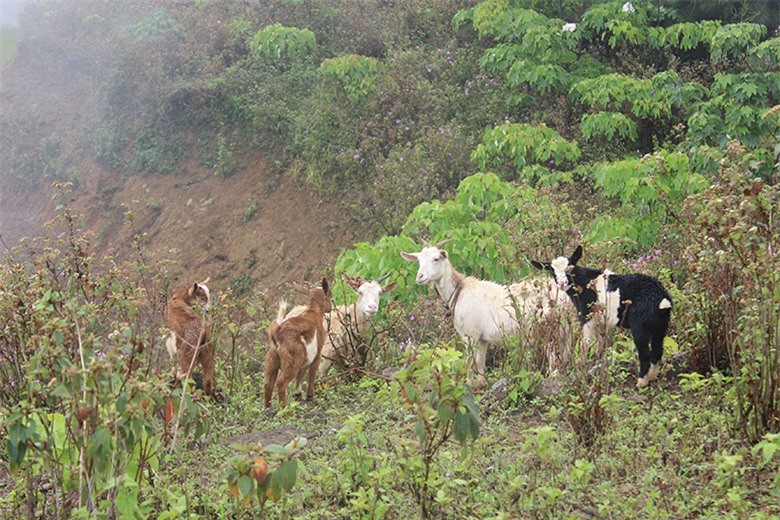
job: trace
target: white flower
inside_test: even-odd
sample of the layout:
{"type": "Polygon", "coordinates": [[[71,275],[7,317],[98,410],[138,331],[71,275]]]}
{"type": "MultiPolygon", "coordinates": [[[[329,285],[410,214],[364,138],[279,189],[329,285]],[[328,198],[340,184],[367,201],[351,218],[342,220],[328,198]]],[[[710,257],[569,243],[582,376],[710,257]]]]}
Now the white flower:
{"type": "Polygon", "coordinates": [[[622,11],[628,13],[632,13],[636,12],[634,6],[629,2],[625,2],[622,7],[622,11]]]}
{"type": "Polygon", "coordinates": [[[573,32],[576,30],[577,26],[575,23],[567,23],[562,27],[563,32],[573,32]]]}

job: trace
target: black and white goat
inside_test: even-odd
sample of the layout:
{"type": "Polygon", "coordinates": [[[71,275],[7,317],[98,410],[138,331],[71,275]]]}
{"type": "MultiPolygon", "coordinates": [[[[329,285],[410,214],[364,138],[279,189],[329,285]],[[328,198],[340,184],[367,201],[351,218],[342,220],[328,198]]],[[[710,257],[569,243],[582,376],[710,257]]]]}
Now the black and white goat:
{"type": "Polygon", "coordinates": [[[577,266],[582,254],[582,247],[578,246],[570,257],[559,257],[548,263],[532,261],[534,267],[550,271],[560,287],[565,289],[578,312],[580,321],[583,326],[583,339],[586,344],[596,339],[598,332],[599,316],[601,312],[607,328],[618,327],[630,330],[636,347],[639,359],[638,388],[644,387],[658,376],[660,363],[663,353],[663,343],[669,326],[672,303],[671,297],[658,279],[644,274],[616,274],[609,271],[577,266]]]}

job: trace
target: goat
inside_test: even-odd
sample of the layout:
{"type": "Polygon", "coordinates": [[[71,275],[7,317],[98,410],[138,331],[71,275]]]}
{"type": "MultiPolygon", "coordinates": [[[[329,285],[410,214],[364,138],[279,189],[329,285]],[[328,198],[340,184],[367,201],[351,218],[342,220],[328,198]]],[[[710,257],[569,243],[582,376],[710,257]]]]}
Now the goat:
{"type": "Polygon", "coordinates": [[[264,396],[266,409],[270,408],[274,386],[276,386],[281,408],[287,405],[287,388],[292,378],[296,379],[296,389],[293,395],[300,396],[302,392],[302,382],[308,371],[307,392],[307,399],[314,398],[314,379],[320,363],[322,350],[326,335],[323,323],[324,314],[331,310],[331,294],[327,279],[323,278],[321,287],[310,289],[308,305],[298,315],[285,319],[287,304],[281,301],[276,319],[268,327],[269,344],[265,359],[265,381],[264,396]]]}
{"type": "MultiPolygon", "coordinates": [[[[462,340],[476,347],[473,365],[477,372],[476,388],[485,387],[485,366],[488,346],[500,346],[506,336],[520,332],[529,333],[533,324],[556,308],[565,312],[571,306],[564,293],[550,280],[527,280],[508,286],[467,276],[455,270],[449,260],[447,251],[440,248],[450,240],[445,240],[431,247],[425,247],[418,253],[400,253],[405,260],[419,263],[416,280],[419,285],[433,285],[453,319],[455,328],[462,340]]],[[[562,356],[553,355],[554,350],[548,344],[548,357],[551,362],[550,372],[554,372],[568,360],[567,348],[562,356]]],[[[568,328],[563,327],[562,332],[567,335],[568,328]]]]}
{"type": "Polygon", "coordinates": [[[191,306],[201,302],[203,311],[208,310],[211,304],[210,299],[210,292],[205,281],[182,288],[173,295],[167,305],[167,323],[171,333],[166,341],[166,348],[172,359],[178,355],[178,369],[176,373],[176,381],[187,378],[196,362],[200,363],[202,369],[203,389],[205,395],[212,395],[214,380],[214,351],[211,342],[211,325],[204,320],[191,306]]]}
{"type": "Polygon", "coordinates": [[[630,330],[638,353],[639,365],[637,388],[643,388],[658,376],[660,363],[663,353],[663,343],[669,326],[672,303],[671,297],[658,279],[644,274],[615,274],[610,271],[577,266],[582,254],[582,247],[578,246],[570,257],[559,257],[548,263],[532,261],[534,267],[551,272],[560,288],[565,290],[578,312],[580,321],[583,326],[583,339],[586,344],[596,339],[600,322],[607,328],[618,327],[630,330]]]}
{"type": "MultiPolygon", "coordinates": [[[[384,286],[380,284],[391,275],[387,274],[375,280],[365,280],[359,276],[354,278],[344,275],[347,284],[359,295],[356,303],[339,305],[324,316],[324,325],[327,331],[327,336],[322,351],[322,356],[318,372],[320,377],[324,377],[334,362],[343,360],[349,355],[354,353],[361,354],[359,350],[355,353],[355,345],[359,344],[358,335],[366,330],[367,325],[376,314],[379,308],[381,294],[393,291],[398,282],[393,282],[384,286]]],[[[299,304],[288,312],[282,311],[285,315],[284,320],[301,313],[306,307],[299,304]]]]}

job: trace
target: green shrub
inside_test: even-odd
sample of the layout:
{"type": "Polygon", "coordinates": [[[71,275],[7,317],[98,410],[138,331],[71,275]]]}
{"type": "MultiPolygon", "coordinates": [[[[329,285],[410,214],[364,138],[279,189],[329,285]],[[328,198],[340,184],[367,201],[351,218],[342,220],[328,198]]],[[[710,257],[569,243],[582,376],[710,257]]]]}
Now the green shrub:
{"type": "Polygon", "coordinates": [[[780,245],[771,214],[780,202],[780,190],[751,176],[751,157],[739,143],[732,142],[719,170],[719,181],[710,188],[687,198],[680,214],[686,230],[681,246],[682,258],[688,273],[685,292],[694,296],[680,319],[695,324],[689,341],[696,346],[691,353],[693,367],[703,372],[716,368],[728,371],[734,380],[732,390],[736,398],[735,428],[747,441],[756,442],[765,432],[777,432],[780,426],[777,420],[780,401],[777,378],[780,368],[778,337],[780,325],[777,309],[780,304],[780,266],[774,253],[780,245]]]}
{"type": "Polygon", "coordinates": [[[254,36],[248,45],[251,54],[257,59],[266,59],[278,65],[283,65],[286,60],[293,60],[313,54],[318,49],[314,33],[307,29],[300,29],[293,27],[285,27],[277,23],[266,26],[254,36]]]}
{"type": "Polygon", "coordinates": [[[325,78],[335,80],[343,89],[349,99],[355,101],[362,97],[372,94],[376,89],[376,78],[379,67],[379,61],[373,58],[352,54],[324,60],[320,66],[320,70],[325,78]]]}

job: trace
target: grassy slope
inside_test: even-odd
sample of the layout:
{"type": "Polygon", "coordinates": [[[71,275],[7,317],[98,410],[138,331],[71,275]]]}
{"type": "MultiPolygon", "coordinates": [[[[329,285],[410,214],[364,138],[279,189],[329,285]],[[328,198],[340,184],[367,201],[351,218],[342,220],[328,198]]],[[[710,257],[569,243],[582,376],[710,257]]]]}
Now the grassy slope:
{"type": "MultiPolygon", "coordinates": [[[[715,517],[725,509],[750,511],[754,513],[780,514],[772,495],[771,472],[749,471],[743,475],[729,470],[727,458],[737,448],[727,428],[729,411],[723,408],[722,391],[711,392],[716,383],[679,385],[678,375],[667,373],[658,385],[639,393],[627,386],[629,366],[618,364],[614,391],[604,404],[611,419],[604,434],[590,450],[579,446],[562,410],[562,395],[504,404],[489,396],[480,401],[483,418],[481,436],[465,451],[453,440],[443,448],[436,470],[446,476],[440,482],[442,512],[446,518],[515,518],[601,515],[616,518],[668,518],[715,517]]],[[[368,377],[359,383],[331,382],[313,404],[295,404],[275,417],[262,412],[262,377],[258,375],[244,381],[245,387],[213,410],[214,422],[209,441],[171,461],[163,471],[170,478],[181,478],[180,484],[202,490],[192,505],[206,515],[223,514],[231,507],[224,480],[225,460],[237,452],[224,444],[225,438],[278,428],[298,428],[310,434],[310,442],[301,453],[301,474],[285,508],[295,518],[354,518],[367,513],[368,496],[377,498],[375,513],[385,512],[389,519],[416,516],[419,512],[403,477],[395,450],[399,438],[413,439],[414,418],[398,406],[376,399],[376,389],[389,383],[368,377]],[[367,471],[367,484],[351,485],[360,478],[361,467],[367,471]]],[[[267,509],[281,511],[279,504],[266,504],[267,509]]],[[[257,509],[248,509],[248,517],[257,514],[257,509]]]]}

